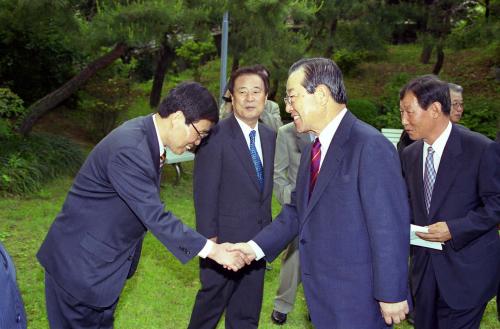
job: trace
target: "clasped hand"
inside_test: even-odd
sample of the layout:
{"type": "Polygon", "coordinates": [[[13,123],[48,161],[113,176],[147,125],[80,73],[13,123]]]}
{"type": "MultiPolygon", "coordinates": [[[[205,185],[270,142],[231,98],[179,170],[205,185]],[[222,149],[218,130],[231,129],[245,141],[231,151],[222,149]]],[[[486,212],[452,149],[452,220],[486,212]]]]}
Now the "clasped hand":
{"type": "Polygon", "coordinates": [[[238,243],[234,244],[230,243],[223,243],[221,244],[215,244],[212,249],[208,256],[226,269],[231,270],[236,272],[237,271],[245,266],[250,264],[255,258],[255,254],[250,246],[246,243],[238,243]]]}

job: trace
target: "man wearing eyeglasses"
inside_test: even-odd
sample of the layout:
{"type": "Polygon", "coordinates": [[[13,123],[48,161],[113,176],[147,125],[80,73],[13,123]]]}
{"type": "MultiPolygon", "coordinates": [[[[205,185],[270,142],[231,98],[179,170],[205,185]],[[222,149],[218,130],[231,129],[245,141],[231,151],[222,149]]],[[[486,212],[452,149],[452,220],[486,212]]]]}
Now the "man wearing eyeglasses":
{"type": "MultiPolygon", "coordinates": [[[[258,121],[264,107],[268,92],[269,84],[267,77],[254,67],[243,67],[232,73],[228,86],[231,96],[234,115],[222,120],[213,130],[206,143],[199,148],[195,160],[193,187],[197,226],[197,230],[206,237],[219,243],[246,241],[271,222],[271,204],[273,185],[273,174],[275,143],[276,134],[269,128],[258,121]]],[[[265,267],[264,260],[254,262],[237,273],[230,273],[211,260],[205,259],[200,261],[200,275],[201,287],[197,294],[188,329],[215,328],[225,310],[225,327],[229,329],[254,328],[258,327],[262,301],[265,267]]]]}
{"type": "Polygon", "coordinates": [[[450,95],[451,104],[450,121],[453,123],[458,123],[461,119],[463,115],[464,107],[463,98],[462,93],[463,95],[463,88],[459,85],[452,83],[448,83],[450,95]]]}
{"type": "Polygon", "coordinates": [[[237,270],[245,264],[244,255],[227,253],[225,246],[216,245],[185,225],[169,211],[165,211],[160,196],[160,168],[165,160],[165,148],[169,147],[176,155],[197,146],[218,119],[217,107],[213,96],[198,83],[183,83],[172,90],[160,105],[157,113],[129,120],[106,136],[92,151],[76,176],[62,209],[52,225],[37,255],[45,271],[46,306],[50,328],[112,328],[114,311],[125,282],[134,272],[139,259],[142,242],[148,229],[183,263],[198,255],[202,258],[210,258],[230,269],[237,270]]]}
{"type": "Polygon", "coordinates": [[[398,155],[392,144],[376,129],[359,120],[346,108],[347,98],[341,71],[332,60],[324,58],[301,59],[290,67],[287,83],[286,111],[291,114],[298,132],[311,132],[317,137],[302,153],[295,190],[292,194],[291,203],[284,205],[279,216],[249,242],[237,244],[234,249],[240,250],[257,259],[265,258],[268,262],[274,260],[293,238],[298,237],[298,242],[302,282],[311,320],[316,329],[341,329],[345,328],[368,329],[381,329],[403,320],[408,312],[407,294],[410,215],[405,185],[402,177],[398,155]]]}

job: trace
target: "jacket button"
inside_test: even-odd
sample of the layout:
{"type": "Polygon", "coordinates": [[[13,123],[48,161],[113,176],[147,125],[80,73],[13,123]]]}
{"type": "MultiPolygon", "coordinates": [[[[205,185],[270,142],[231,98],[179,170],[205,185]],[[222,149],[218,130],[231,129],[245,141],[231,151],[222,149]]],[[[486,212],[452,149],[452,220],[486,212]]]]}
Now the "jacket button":
{"type": "Polygon", "coordinates": [[[300,242],[300,244],[304,245],[305,244],[308,242],[304,239],[301,239],[300,242]]]}
{"type": "Polygon", "coordinates": [[[186,251],[186,254],[189,255],[191,254],[191,251],[186,251]]]}
{"type": "Polygon", "coordinates": [[[21,315],[19,314],[17,314],[16,321],[18,324],[21,320],[21,315]]]}
{"type": "Polygon", "coordinates": [[[132,255],[129,255],[127,259],[130,261],[132,261],[133,258],[132,255]]]}

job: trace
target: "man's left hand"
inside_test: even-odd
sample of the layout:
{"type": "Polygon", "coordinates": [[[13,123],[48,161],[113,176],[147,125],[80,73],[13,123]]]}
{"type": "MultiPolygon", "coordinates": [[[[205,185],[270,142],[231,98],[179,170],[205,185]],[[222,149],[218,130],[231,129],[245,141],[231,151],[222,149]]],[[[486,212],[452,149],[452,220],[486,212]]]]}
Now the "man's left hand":
{"type": "Polygon", "coordinates": [[[418,232],[415,234],[419,237],[427,241],[438,242],[443,242],[443,243],[449,240],[451,240],[451,234],[447,225],[446,222],[438,222],[428,226],[428,233],[418,232]]]}
{"type": "Polygon", "coordinates": [[[407,301],[392,303],[388,303],[379,301],[380,306],[382,315],[387,325],[398,324],[405,319],[407,313],[409,313],[409,309],[407,301]]]}

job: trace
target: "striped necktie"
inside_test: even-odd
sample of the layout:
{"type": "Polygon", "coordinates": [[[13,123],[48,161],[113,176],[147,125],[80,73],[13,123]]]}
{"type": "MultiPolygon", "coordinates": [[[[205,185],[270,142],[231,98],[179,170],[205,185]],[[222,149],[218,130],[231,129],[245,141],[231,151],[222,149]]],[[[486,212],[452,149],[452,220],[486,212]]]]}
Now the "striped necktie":
{"type": "Polygon", "coordinates": [[[319,138],[316,138],[313,144],[313,146],[311,152],[311,157],[310,176],[309,197],[309,199],[315,186],[318,175],[320,170],[321,152],[321,144],[319,140],[319,138]]]}
{"type": "Polygon", "coordinates": [[[435,152],[431,146],[429,146],[428,151],[425,162],[424,179],[424,189],[425,205],[428,214],[430,206],[432,197],[433,189],[436,177],[436,172],[434,166],[433,155],[435,152]]]}
{"type": "Polygon", "coordinates": [[[163,153],[160,157],[160,168],[163,167],[164,163],[165,165],[166,157],[166,149],[165,147],[163,153]]]}

